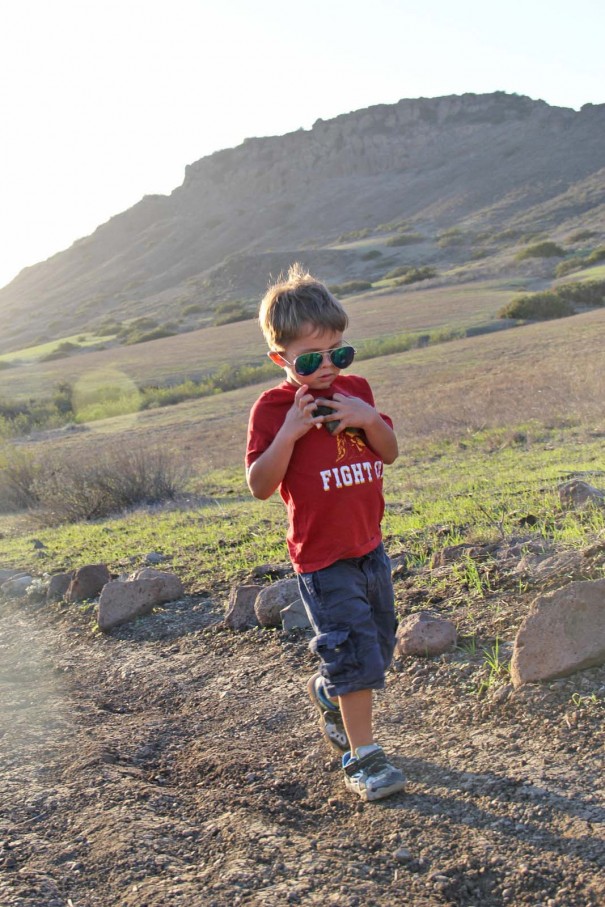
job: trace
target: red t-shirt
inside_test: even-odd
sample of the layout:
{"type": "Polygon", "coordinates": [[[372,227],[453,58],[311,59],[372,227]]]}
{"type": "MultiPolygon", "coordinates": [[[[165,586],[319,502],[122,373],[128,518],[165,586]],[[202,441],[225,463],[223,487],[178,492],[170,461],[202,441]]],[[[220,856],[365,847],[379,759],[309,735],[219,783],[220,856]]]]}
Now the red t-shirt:
{"type": "MultiPolygon", "coordinates": [[[[321,569],[341,559],[364,556],[381,542],[380,524],[384,510],[382,487],[383,462],[364,441],[363,434],[354,434],[346,430],[334,436],[322,426],[320,430],[312,428],[296,442],[287,471],[279,487],[280,494],[287,508],[289,523],[287,540],[290,556],[296,573],[306,573],[321,569]]],[[[278,386],[263,393],[252,408],[249,419],[246,464],[247,468],[270,446],[294,400],[297,387],[285,381],[278,386]]],[[[374,400],[368,381],[358,376],[340,374],[328,391],[309,391],[316,397],[330,398],[336,392],[360,398],[373,406],[374,400]]],[[[389,417],[380,415],[392,427],[389,417]]]]}

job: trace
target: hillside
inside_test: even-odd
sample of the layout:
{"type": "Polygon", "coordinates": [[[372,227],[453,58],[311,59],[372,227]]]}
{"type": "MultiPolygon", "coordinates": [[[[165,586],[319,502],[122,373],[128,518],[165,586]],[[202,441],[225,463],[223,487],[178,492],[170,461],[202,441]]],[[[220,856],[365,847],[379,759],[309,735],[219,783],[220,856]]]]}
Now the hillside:
{"type": "MultiPolygon", "coordinates": [[[[219,151],[186,167],[184,183],[168,196],[148,196],[54,257],[26,269],[0,292],[1,352],[83,331],[149,314],[176,333],[210,323],[217,305],[236,299],[251,307],[272,275],[298,257],[329,282],[376,278],[393,266],[411,263],[434,266],[443,280],[492,276],[519,273],[513,254],[517,244],[536,234],[571,243],[574,231],[590,229],[602,243],[605,203],[605,105],[586,105],[578,112],[518,96],[500,93],[408,100],[349,113],[284,136],[249,139],[236,148],[219,151]]],[[[540,268],[525,272],[540,278],[540,268]]]]}

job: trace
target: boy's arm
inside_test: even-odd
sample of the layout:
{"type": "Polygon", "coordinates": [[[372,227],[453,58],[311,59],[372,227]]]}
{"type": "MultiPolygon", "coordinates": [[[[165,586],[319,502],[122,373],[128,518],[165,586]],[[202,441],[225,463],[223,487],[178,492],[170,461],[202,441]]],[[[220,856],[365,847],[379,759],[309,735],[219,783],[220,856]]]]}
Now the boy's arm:
{"type": "Polygon", "coordinates": [[[385,464],[392,464],[398,456],[398,444],[394,431],[381,416],[374,406],[358,397],[350,397],[340,393],[335,393],[332,400],[318,398],[316,403],[330,406],[335,412],[329,419],[338,419],[340,423],[335,433],[339,433],[347,428],[358,428],[363,429],[368,445],[382,459],[385,464]]]}
{"type": "Polygon", "coordinates": [[[247,471],[247,480],[250,490],[255,497],[264,500],[270,497],[282,482],[288,467],[296,441],[308,432],[312,426],[323,422],[323,417],[319,416],[314,418],[312,414],[316,408],[316,403],[312,395],[307,393],[308,385],[302,385],[296,392],[292,407],[288,410],[285,420],[269,446],[250,466],[247,471]]]}

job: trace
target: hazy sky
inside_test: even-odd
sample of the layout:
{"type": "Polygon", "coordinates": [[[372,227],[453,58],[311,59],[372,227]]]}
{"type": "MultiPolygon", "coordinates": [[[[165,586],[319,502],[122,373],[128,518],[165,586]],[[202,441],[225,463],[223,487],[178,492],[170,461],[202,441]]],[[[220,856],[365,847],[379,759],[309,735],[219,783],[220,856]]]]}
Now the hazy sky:
{"type": "Polygon", "coordinates": [[[0,0],[0,287],[23,267],[52,255],[149,193],[168,193],[182,182],[186,165],[218,149],[238,145],[245,137],[282,134],[358,108],[410,98],[502,90],[577,109],[585,103],[605,103],[604,15],[602,0],[509,0],[489,4],[486,0],[302,0],[296,4],[281,0],[7,0],[0,0]]]}

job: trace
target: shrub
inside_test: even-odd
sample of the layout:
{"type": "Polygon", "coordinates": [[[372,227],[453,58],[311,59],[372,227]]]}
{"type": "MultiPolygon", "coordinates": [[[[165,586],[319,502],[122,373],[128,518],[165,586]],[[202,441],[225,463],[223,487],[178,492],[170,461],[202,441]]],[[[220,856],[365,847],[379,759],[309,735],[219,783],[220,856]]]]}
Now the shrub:
{"type": "Polygon", "coordinates": [[[499,317],[529,320],[544,320],[572,315],[576,313],[577,307],[600,307],[605,305],[605,281],[587,281],[583,282],[565,284],[555,289],[521,296],[513,300],[499,312],[499,317]]]}
{"type": "Polygon", "coordinates": [[[69,354],[82,348],[80,346],[69,341],[64,341],[59,343],[56,348],[44,356],[40,358],[40,362],[47,362],[67,357],[69,354]]]}
{"type": "Polygon", "coordinates": [[[372,249],[362,254],[360,258],[364,261],[367,261],[376,259],[382,257],[382,252],[377,249],[372,249]]]}
{"type": "Polygon", "coordinates": [[[37,498],[34,487],[39,468],[31,453],[6,445],[0,453],[0,512],[5,513],[22,511],[31,507],[37,503],[37,498]]]}
{"type": "Polygon", "coordinates": [[[578,270],[583,266],[584,260],[578,257],[575,257],[561,262],[556,266],[555,275],[558,278],[563,277],[572,272],[578,270]]]}
{"type": "Polygon", "coordinates": [[[584,229],[571,234],[568,238],[568,242],[575,243],[589,240],[596,235],[594,231],[588,229],[584,229]]]}
{"type": "Polygon", "coordinates": [[[142,446],[109,448],[98,455],[64,457],[59,455],[45,459],[44,464],[40,464],[33,485],[33,492],[37,500],[36,517],[41,524],[48,525],[102,518],[139,504],[151,504],[173,499],[185,484],[186,472],[182,462],[176,460],[173,454],[159,447],[154,449],[142,446]]]}
{"type": "Polygon", "coordinates": [[[422,242],[426,239],[421,234],[413,232],[408,233],[404,233],[391,237],[385,241],[385,245],[392,247],[398,247],[422,242]]]}
{"type": "Polygon", "coordinates": [[[342,284],[330,285],[329,288],[330,292],[337,296],[345,296],[364,291],[372,288],[372,282],[361,280],[352,280],[342,284]]]}
{"type": "Polygon", "coordinates": [[[446,248],[463,245],[466,241],[466,237],[460,228],[455,227],[446,231],[439,236],[436,243],[442,248],[446,248]]]}
{"type": "Polygon", "coordinates": [[[395,286],[410,284],[432,278],[438,273],[435,269],[429,266],[424,266],[422,267],[410,267],[406,269],[404,273],[399,276],[395,279],[395,286]]]}
{"type": "Polygon", "coordinates": [[[591,252],[584,260],[585,265],[592,265],[605,260],[605,247],[599,247],[591,252]]]}
{"type": "Polygon", "coordinates": [[[254,317],[254,313],[248,310],[242,301],[238,300],[219,304],[216,308],[213,320],[213,325],[218,326],[226,324],[250,319],[254,317]]]}
{"type": "Polygon", "coordinates": [[[200,313],[203,311],[202,305],[198,303],[193,303],[184,306],[182,311],[184,316],[200,313]]]}
{"type": "Polygon", "coordinates": [[[159,326],[146,332],[140,332],[135,331],[127,336],[125,341],[126,345],[131,345],[148,342],[154,340],[173,336],[178,332],[167,326],[159,326]]]}
{"type": "Polygon", "coordinates": [[[517,297],[500,310],[498,314],[500,318],[505,318],[527,320],[547,320],[570,316],[576,312],[572,303],[559,297],[555,291],[545,291],[540,293],[528,294],[517,297]]]}
{"type": "Polygon", "coordinates": [[[522,250],[515,257],[519,261],[534,257],[542,258],[557,257],[563,257],[565,253],[564,249],[557,244],[551,241],[545,241],[533,244],[522,250]]]}
{"type": "Polygon", "coordinates": [[[365,228],[357,230],[351,231],[341,234],[338,238],[338,242],[346,242],[365,238],[369,236],[372,232],[370,228],[365,228]]]}

